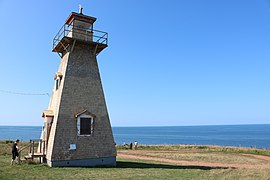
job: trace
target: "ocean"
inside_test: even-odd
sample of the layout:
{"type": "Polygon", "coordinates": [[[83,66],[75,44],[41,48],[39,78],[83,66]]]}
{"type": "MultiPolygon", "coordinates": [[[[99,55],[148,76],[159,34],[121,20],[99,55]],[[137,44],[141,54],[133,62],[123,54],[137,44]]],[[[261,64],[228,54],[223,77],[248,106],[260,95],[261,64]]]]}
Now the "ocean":
{"type": "MultiPolygon", "coordinates": [[[[181,144],[204,145],[211,145],[230,146],[245,147],[270,148],[270,124],[265,125],[228,125],[206,126],[192,126],[150,127],[113,127],[113,132],[116,144],[128,144],[131,142],[137,141],[140,144],[181,144]]],[[[19,139],[22,141],[29,141],[29,139],[39,139],[41,130],[41,127],[37,126],[0,126],[0,140],[12,140],[19,139]]]]}

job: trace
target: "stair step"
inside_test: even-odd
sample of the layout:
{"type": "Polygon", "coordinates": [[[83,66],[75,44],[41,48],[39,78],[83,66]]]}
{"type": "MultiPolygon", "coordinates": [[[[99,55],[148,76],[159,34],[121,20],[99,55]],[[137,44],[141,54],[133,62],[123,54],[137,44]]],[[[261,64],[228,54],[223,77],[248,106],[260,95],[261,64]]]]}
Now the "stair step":
{"type": "Polygon", "coordinates": [[[26,160],[31,159],[33,158],[30,156],[26,156],[24,157],[26,160]]]}
{"type": "Polygon", "coordinates": [[[30,152],[28,156],[36,158],[34,157],[45,157],[46,155],[42,153],[36,153],[36,152],[33,154],[31,153],[30,152]]]}
{"type": "Polygon", "coordinates": [[[34,158],[45,157],[46,155],[42,153],[33,153],[35,154],[28,153],[30,154],[24,157],[26,160],[34,158]]]}

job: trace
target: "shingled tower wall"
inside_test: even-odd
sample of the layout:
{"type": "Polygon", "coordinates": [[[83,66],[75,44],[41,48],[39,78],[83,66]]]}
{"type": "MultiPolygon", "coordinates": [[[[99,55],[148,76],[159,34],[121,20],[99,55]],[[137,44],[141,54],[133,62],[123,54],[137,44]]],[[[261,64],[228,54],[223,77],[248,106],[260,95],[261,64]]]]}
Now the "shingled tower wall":
{"type": "Polygon", "coordinates": [[[107,33],[93,30],[93,24],[96,18],[72,12],[66,21],[65,25],[61,29],[54,39],[53,47],[53,51],[59,53],[61,60],[59,68],[55,76],[55,83],[49,106],[47,110],[43,111],[44,122],[44,126],[42,134],[43,139],[46,143],[46,160],[49,166],[90,166],[103,165],[116,166],[116,150],[104,96],[96,57],[103,49],[107,47],[107,33]]]}

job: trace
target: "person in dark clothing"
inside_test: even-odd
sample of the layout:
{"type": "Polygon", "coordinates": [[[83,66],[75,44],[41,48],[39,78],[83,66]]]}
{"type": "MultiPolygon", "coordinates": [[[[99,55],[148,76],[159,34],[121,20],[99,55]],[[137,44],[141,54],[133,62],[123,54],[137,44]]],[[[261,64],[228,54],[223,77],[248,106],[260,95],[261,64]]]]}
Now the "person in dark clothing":
{"type": "Polygon", "coordinates": [[[11,165],[13,165],[16,158],[17,157],[19,156],[18,149],[18,147],[19,139],[18,139],[13,143],[12,148],[12,158],[11,165]]]}
{"type": "Polygon", "coordinates": [[[131,141],[130,145],[130,149],[133,149],[133,145],[131,141]]]}

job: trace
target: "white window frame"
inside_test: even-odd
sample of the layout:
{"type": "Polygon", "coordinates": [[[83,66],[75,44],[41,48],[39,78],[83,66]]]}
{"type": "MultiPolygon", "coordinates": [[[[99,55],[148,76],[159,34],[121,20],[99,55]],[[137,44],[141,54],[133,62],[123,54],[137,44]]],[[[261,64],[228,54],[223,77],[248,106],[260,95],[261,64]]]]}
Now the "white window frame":
{"type": "Polygon", "coordinates": [[[90,115],[83,114],[77,117],[77,135],[80,136],[92,136],[93,134],[93,129],[94,117],[90,115]],[[81,118],[90,118],[91,120],[91,133],[89,134],[80,134],[80,124],[81,118]]]}

